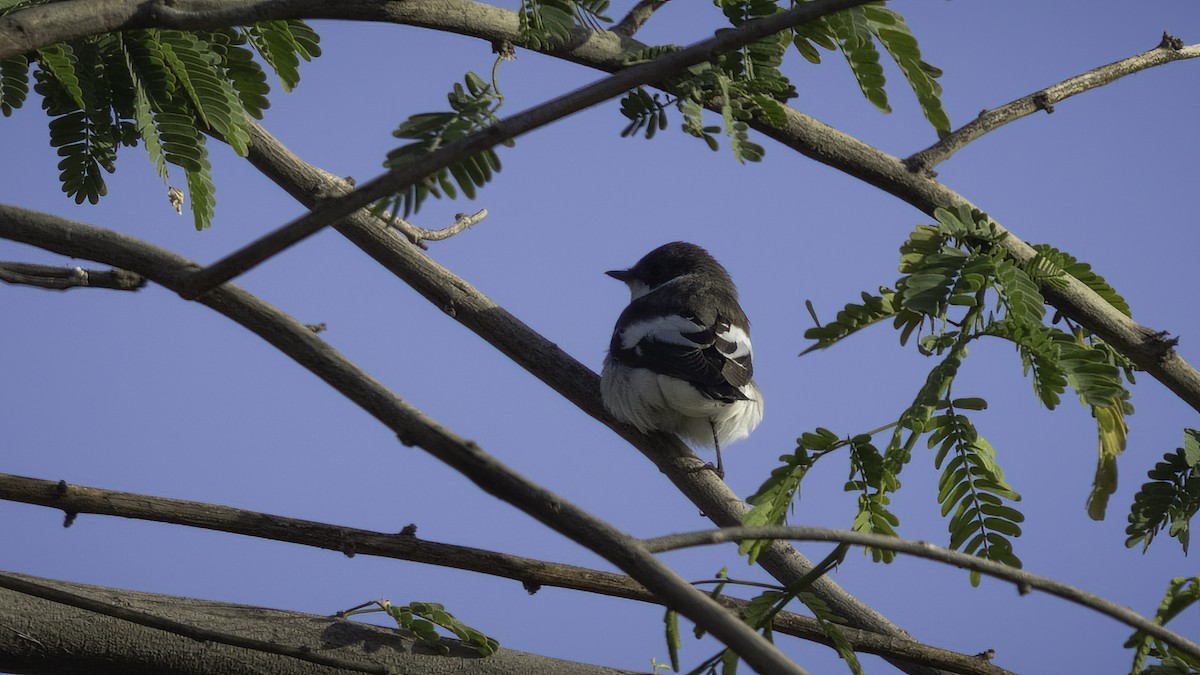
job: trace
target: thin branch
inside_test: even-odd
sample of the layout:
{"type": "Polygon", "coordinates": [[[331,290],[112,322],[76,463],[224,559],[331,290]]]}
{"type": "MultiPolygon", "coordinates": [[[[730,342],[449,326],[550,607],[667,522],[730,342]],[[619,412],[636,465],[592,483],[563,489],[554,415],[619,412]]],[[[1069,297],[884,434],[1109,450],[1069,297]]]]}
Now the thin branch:
{"type": "MultiPolygon", "coordinates": [[[[311,329],[231,283],[201,297],[199,301],[247,328],[322,379],[395,432],[403,445],[416,445],[459,472],[488,493],[512,505],[616,565],[733,650],[754,669],[766,673],[802,673],[806,672],[750,627],[729,614],[710,597],[687,583],[657,558],[644,550],[635,538],[529,480],[482,450],[477,444],[451,432],[402,399],[320,339],[311,329]]],[[[197,265],[185,258],[129,236],[42,213],[0,204],[0,237],[73,257],[91,259],[137,272],[178,293],[197,265]]]]}
{"type": "Polygon", "coordinates": [[[657,10],[666,4],[670,0],[640,0],[628,13],[624,18],[611,28],[612,32],[627,38],[633,36],[652,16],[657,10]]]}
{"type": "MultiPolygon", "coordinates": [[[[543,585],[662,605],[662,601],[626,575],[491,551],[419,539],[414,533],[389,534],[239,509],[227,506],[102,489],[0,473],[0,499],[61,509],[73,520],[77,514],[98,514],[188,526],[303,545],[355,555],[379,556],[459,569],[517,580],[533,594],[543,585]]],[[[1004,675],[1009,672],[976,657],[844,626],[843,633],[855,651],[906,660],[954,672],[984,675],[1004,675]]],[[[774,618],[773,631],[832,646],[831,641],[814,618],[783,611],[774,618]]],[[[717,601],[740,616],[747,606],[747,601],[722,595],[717,601]]]]}
{"type": "Polygon", "coordinates": [[[310,647],[297,647],[209,629],[184,623],[162,616],[128,607],[122,604],[104,601],[0,571],[0,587],[17,592],[175,634],[202,642],[213,642],[302,660],[308,662],[358,672],[387,675],[391,672],[387,667],[375,664],[367,664],[334,656],[315,653],[310,647]]]}
{"type": "MultiPolygon", "coordinates": [[[[649,458],[663,474],[717,526],[739,526],[749,507],[713,472],[696,470],[705,465],[679,439],[667,434],[645,435],[631,426],[615,422],[600,400],[599,377],[591,370],[492,301],[466,281],[380,228],[377,220],[360,212],[334,226],[340,233],[431,302],[598,421],[606,425],[649,458]]],[[[249,160],[262,173],[306,206],[327,195],[350,189],[343,179],[307,164],[257,124],[252,124],[249,160]]],[[[814,583],[811,590],[854,627],[910,641],[912,637],[872,608],[851,596],[826,574],[814,583]]],[[[811,561],[785,542],[776,542],[757,559],[761,567],[786,585],[806,575],[813,567],[811,561]]],[[[897,660],[897,666],[910,673],[929,672],[925,667],[897,660]]]]}
{"type": "Polygon", "coordinates": [[[764,526],[760,527],[736,527],[669,535],[642,540],[647,549],[657,553],[691,547],[758,539],[782,539],[835,542],[894,551],[980,572],[987,575],[1013,582],[1022,594],[1038,589],[1106,615],[1137,630],[1164,641],[1196,658],[1200,658],[1200,645],[1118,604],[1064,583],[1000,563],[933,545],[927,542],[905,540],[890,536],[818,527],[786,526],[764,526]]]}
{"type": "Polygon", "coordinates": [[[351,193],[319,202],[311,211],[192,275],[180,295],[193,299],[230,280],[331,224],[385,197],[402,191],[432,173],[523,134],[683,69],[711,59],[717,54],[737,49],[756,40],[831,13],[862,4],[869,0],[816,0],[717,34],[689,47],[619,71],[594,83],[499,121],[489,127],[373,179],[351,193]]]}
{"type": "Polygon", "coordinates": [[[482,209],[473,214],[458,213],[454,223],[447,227],[435,230],[426,229],[412,224],[396,216],[386,214],[380,217],[390,226],[400,230],[410,242],[424,249],[428,248],[423,242],[428,241],[442,241],[471,227],[486,218],[488,214],[487,209],[482,209]]]}
{"type": "Polygon", "coordinates": [[[52,290],[67,290],[73,288],[98,288],[129,291],[140,290],[146,283],[146,279],[134,273],[119,269],[103,270],[89,270],[78,267],[61,267],[19,262],[0,262],[0,281],[16,285],[25,285],[52,290]]]}
{"type": "Polygon", "coordinates": [[[993,109],[981,112],[977,118],[951,133],[932,146],[914,154],[904,160],[905,165],[914,172],[927,172],[979,137],[1008,123],[1042,110],[1052,114],[1056,103],[1076,95],[1108,84],[1120,78],[1146,69],[1180,60],[1200,57],[1200,45],[1185,46],[1179,39],[1164,33],[1160,44],[1153,49],[1091,70],[993,109]]]}

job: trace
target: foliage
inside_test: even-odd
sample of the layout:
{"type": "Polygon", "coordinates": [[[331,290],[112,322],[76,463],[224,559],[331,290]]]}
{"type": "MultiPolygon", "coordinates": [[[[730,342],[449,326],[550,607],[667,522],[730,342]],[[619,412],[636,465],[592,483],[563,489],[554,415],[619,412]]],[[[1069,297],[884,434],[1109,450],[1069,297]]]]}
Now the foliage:
{"type": "MultiPolygon", "coordinates": [[[[794,454],[781,457],[782,463],[753,495],[747,524],[782,524],[813,462],[844,447],[851,472],[844,489],[859,494],[853,529],[895,536],[899,521],[889,508],[891,494],[901,487],[900,476],[920,438],[933,453],[933,465],[940,473],[937,498],[949,529],[949,547],[1019,568],[1012,541],[1020,535],[1024,515],[1014,506],[1021,496],[1005,479],[996,452],[966,413],[986,410],[985,399],[952,395],[953,384],[974,340],[994,336],[1014,343],[1040,402],[1053,409],[1069,385],[1097,419],[1098,466],[1087,510],[1095,519],[1103,517],[1107,499],[1116,486],[1116,457],[1125,449],[1126,416],[1132,412],[1124,380],[1132,380],[1133,365],[1088,331],[1068,323],[1065,329],[1046,322],[1046,307],[1038,284],[1060,284],[1075,275],[1120,310],[1129,310],[1123,299],[1085,264],[1048,246],[1037,247],[1037,256],[1022,265],[1008,258],[999,244],[1008,235],[983,213],[964,207],[935,212],[937,224],[918,225],[900,248],[900,276],[892,288],[862,294],[860,303],[848,303],[831,323],[817,324],[804,335],[815,342],[802,353],[828,348],[864,328],[890,318],[903,346],[916,336],[915,347],[926,356],[938,358],[910,405],[892,423],[873,431],[840,439],[823,428],[799,438],[794,454]],[[878,449],[872,438],[885,429],[892,429],[886,445],[878,449]]],[[[1170,500],[1184,491],[1179,465],[1151,477],[1175,482],[1153,488],[1140,502],[1138,528],[1130,527],[1131,542],[1153,534],[1172,514],[1184,520],[1195,510],[1194,502],[1170,500]]],[[[741,549],[753,559],[764,543],[748,542],[741,549]]],[[[876,560],[891,561],[891,551],[870,550],[876,560]]],[[[1186,535],[1186,526],[1172,522],[1172,532],[1186,535]]]]}
{"type": "MultiPolygon", "coordinates": [[[[723,129],[738,162],[760,161],[765,150],[748,138],[749,121],[758,120],[780,129],[787,121],[784,103],[798,96],[797,90],[780,69],[790,44],[811,63],[820,63],[819,47],[841,50],[865,96],[880,109],[889,113],[883,70],[879,63],[878,42],[901,69],[918,99],[924,113],[940,136],[950,132],[950,122],[940,103],[941,86],[935,81],[942,71],[922,60],[917,42],[900,15],[877,4],[845,10],[753,42],[736,51],[720,55],[712,63],[700,65],[667,80],[662,86],[673,95],[664,100],[639,88],[628,93],[621,101],[621,113],[630,121],[621,134],[628,137],[643,130],[648,140],[668,126],[666,109],[673,104],[680,112],[684,132],[701,139],[714,151],[719,147],[713,134],[723,129]],[[704,125],[701,112],[709,104],[719,105],[723,125],[704,125]]],[[[733,27],[783,11],[775,0],[713,0],[733,27]]],[[[668,46],[640,50],[626,54],[625,65],[649,61],[677,48],[668,46]]]]}
{"type": "Polygon", "coordinates": [[[519,24],[519,37],[522,43],[532,49],[539,50],[551,50],[563,47],[571,41],[571,33],[577,26],[592,30],[601,30],[601,23],[609,23],[613,20],[604,14],[609,4],[609,0],[522,0],[518,10],[519,24]]]}
{"type": "MultiPolygon", "coordinates": [[[[214,214],[215,192],[203,134],[217,134],[243,157],[248,151],[249,140],[247,115],[259,119],[269,105],[266,75],[252,56],[256,50],[275,71],[288,91],[298,83],[297,59],[319,56],[318,36],[301,21],[270,21],[243,28],[190,32],[161,29],[132,30],[89,37],[44,47],[31,54],[0,61],[0,112],[7,116],[25,102],[30,65],[36,64],[34,91],[42,97],[42,106],[49,116],[50,142],[61,158],[58,166],[63,191],[77,202],[95,203],[108,192],[103,173],[115,172],[118,149],[143,143],[152,162],[168,187],[168,196],[174,201],[179,190],[171,185],[168,164],[183,168],[196,229],[210,226],[214,214]]],[[[5,8],[8,12],[34,3],[18,3],[5,8]]]]}
{"type": "MultiPolygon", "coordinates": [[[[390,151],[384,164],[389,169],[395,169],[425,156],[450,143],[460,140],[494,123],[503,100],[494,83],[489,84],[473,72],[467,72],[464,86],[456,83],[448,98],[451,111],[422,113],[411,116],[394,131],[393,136],[413,141],[390,151]]],[[[452,200],[457,196],[456,183],[466,197],[474,199],[477,187],[483,187],[501,167],[498,155],[490,148],[447,166],[412,185],[406,190],[379,203],[376,210],[391,208],[393,212],[402,212],[405,217],[417,211],[428,196],[441,197],[443,193],[452,200]]]]}
{"type": "Polygon", "coordinates": [[[382,609],[395,619],[400,628],[411,632],[425,646],[443,655],[450,654],[450,646],[436,629],[440,627],[451,632],[469,648],[473,650],[480,656],[486,657],[494,653],[499,647],[498,641],[467,625],[445,610],[444,606],[438,603],[424,602],[412,602],[406,605],[395,605],[386,600],[378,604],[382,609]]]}
{"type": "MultiPolygon", "coordinates": [[[[1200,660],[1162,641],[1140,631],[1135,631],[1127,641],[1124,646],[1135,650],[1131,673],[1153,673],[1157,675],[1185,675],[1200,672],[1200,660]],[[1147,657],[1158,659],[1160,663],[1144,668],[1147,657]]],[[[1162,601],[1156,611],[1154,623],[1164,625],[1190,607],[1200,602],[1200,577],[1174,578],[1170,583],[1162,601]]]]}
{"type": "Polygon", "coordinates": [[[1178,540],[1186,555],[1190,540],[1189,521],[1200,508],[1200,430],[1184,429],[1184,446],[1168,454],[1148,472],[1149,482],[1144,483],[1134,498],[1128,519],[1126,547],[1132,547],[1141,542],[1144,553],[1157,534],[1165,529],[1170,536],[1178,540]]]}

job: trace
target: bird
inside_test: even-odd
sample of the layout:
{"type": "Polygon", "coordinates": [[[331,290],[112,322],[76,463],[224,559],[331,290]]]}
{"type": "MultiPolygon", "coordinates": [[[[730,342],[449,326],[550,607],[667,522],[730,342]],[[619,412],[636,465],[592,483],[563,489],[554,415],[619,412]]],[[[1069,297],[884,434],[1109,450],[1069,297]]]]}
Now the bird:
{"type": "Polygon", "coordinates": [[[725,478],[720,448],[748,436],[763,419],[763,396],[753,377],[753,358],[749,320],[739,303],[737,289],[726,269],[701,246],[685,242],[671,242],[654,249],[629,268],[604,273],[626,284],[631,294],[630,302],[617,319],[601,375],[602,402],[611,415],[645,433],[660,431],[674,434],[692,445],[716,449],[716,475],[725,478]]]}

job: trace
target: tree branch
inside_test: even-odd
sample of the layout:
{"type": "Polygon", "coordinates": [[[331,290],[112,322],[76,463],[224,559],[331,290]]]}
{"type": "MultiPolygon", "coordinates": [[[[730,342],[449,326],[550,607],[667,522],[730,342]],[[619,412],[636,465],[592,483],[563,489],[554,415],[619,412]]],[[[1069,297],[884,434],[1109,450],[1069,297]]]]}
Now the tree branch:
{"type": "Polygon", "coordinates": [[[398,224],[403,224],[400,230],[410,242],[426,250],[425,241],[441,241],[457,234],[471,227],[486,218],[488,214],[487,209],[482,209],[473,214],[462,213],[456,214],[455,222],[444,228],[433,230],[422,228],[394,216],[389,217],[385,215],[383,219],[389,226],[394,227],[398,224]]]}
{"type": "MultiPolygon", "coordinates": [[[[733,617],[706,594],[692,587],[630,536],[553,493],[532,482],[483,451],[476,443],[458,436],[407,403],[323,341],[312,330],[240,288],[229,284],[202,296],[198,301],[241,324],[299,363],[393,430],[404,445],[416,445],[461,473],[486,492],[514,506],[614,564],[738,654],[751,667],[765,673],[804,673],[802,669],[746,624],[733,617]]],[[[177,293],[182,291],[196,264],[182,257],[126,235],[45,214],[0,204],[0,236],[64,255],[95,260],[137,272],[177,293]]]]}
{"type": "MultiPolygon", "coordinates": [[[[337,675],[347,671],[265,652],[252,651],[215,642],[204,642],[12,591],[0,590],[0,671],[30,673],[88,673],[92,675],[159,675],[167,671],[176,675],[262,675],[337,675]]],[[[322,616],[197,599],[114,589],[7,573],[5,579],[15,579],[104,604],[104,609],[127,608],[139,613],[163,617],[195,628],[234,631],[278,644],[298,645],[312,655],[336,655],[344,660],[376,664],[383,672],[406,673],[469,672],[480,675],[519,675],[538,671],[567,675],[619,675],[625,671],[546,657],[503,648],[485,659],[450,641],[451,655],[441,656],[422,648],[410,636],[396,629],[322,616]]]]}
{"type": "Polygon", "coordinates": [[[52,290],[65,290],[82,287],[132,291],[140,290],[147,281],[139,275],[120,269],[102,270],[88,270],[78,267],[60,267],[29,263],[11,262],[0,262],[0,281],[16,285],[25,285],[52,290]]]}
{"type": "MultiPolygon", "coordinates": [[[[81,513],[105,515],[181,525],[286,542],[341,552],[349,556],[371,555],[466,570],[520,581],[531,594],[544,585],[662,605],[662,601],[628,576],[571,565],[550,562],[497,552],[418,539],[414,533],[389,534],[239,509],[226,506],[94,488],[0,473],[0,499],[64,510],[69,520],[81,513]]],[[[954,672],[984,675],[1004,675],[1009,672],[975,657],[844,626],[843,633],[855,651],[902,659],[954,672]]],[[[832,646],[831,641],[814,618],[783,611],[773,621],[773,631],[832,646]]],[[[722,595],[717,601],[740,616],[749,604],[744,600],[722,595]]]]}
{"type": "Polygon", "coordinates": [[[616,24],[610,30],[614,33],[627,38],[632,37],[652,16],[657,10],[666,4],[670,0],[639,0],[635,6],[616,24]]]}
{"type": "Polygon", "coordinates": [[[1183,46],[1182,41],[1164,32],[1161,43],[1153,49],[1094,69],[990,110],[982,111],[977,118],[949,134],[934,145],[903,160],[906,166],[914,172],[927,172],[979,137],[1008,123],[1042,110],[1052,114],[1056,103],[1076,95],[1108,84],[1120,78],[1146,69],[1180,60],[1200,57],[1200,45],[1183,46]]]}
{"type": "Polygon", "coordinates": [[[0,587],[12,591],[163,631],[201,642],[211,642],[298,659],[311,663],[352,671],[388,675],[390,671],[386,666],[358,662],[338,657],[315,653],[308,647],[299,647],[257,639],[192,625],[153,613],[131,608],[124,604],[101,600],[19,576],[0,572],[0,587]]]}
{"type": "Polygon", "coordinates": [[[905,540],[885,535],[817,527],[785,526],[761,526],[757,527],[736,527],[669,535],[642,540],[647,549],[657,553],[690,547],[758,539],[784,539],[835,542],[895,551],[975,571],[1015,583],[1022,595],[1038,589],[1106,615],[1131,627],[1168,643],[1196,658],[1200,658],[1200,645],[1120,605],[1067,584],[1000,563],[933,545],[927,542],[905,540]]]}
{"type": "Polygon", "coordinates": [[[459,141],[451,143],[407,164],[387,172],[345,195],[320,202],[308,213],[264,236],[192,275],[181,293],[186,299],[193,299],[241,274],[332,223],[387,196],[400,192],[434,172],[528,132],[622,94],[635,87],[662,79],[673,73],[809,20],[864,3],[869,0],[816,0],[715,35],[681,50],[662,55],[652,61],[625,68],[596,82],[504,119],[459,141]]]}

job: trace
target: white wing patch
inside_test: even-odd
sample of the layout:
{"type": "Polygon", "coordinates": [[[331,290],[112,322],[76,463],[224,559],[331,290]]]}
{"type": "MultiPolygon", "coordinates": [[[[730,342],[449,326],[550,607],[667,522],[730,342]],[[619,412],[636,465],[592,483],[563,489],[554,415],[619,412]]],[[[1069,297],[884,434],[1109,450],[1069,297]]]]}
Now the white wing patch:
{"type": "Polygon", "coordinates": [[[748,356],[752,356],[752,346],[749,336],[744,329],[736,325],[731,325],[728,329],[716,335],[717,340],[726,342],[732,345],[732,351],[727,353],[722,349],[723,355],[732,360],[739,359],[748,356]]]}
{"type": "Polygon", "coordinates": [[[648,339],[662,343],[684,346],[697,347],[697,343],[686,336],[704,331],[705,327],[689,319],[679,315],[669,315],[651,318],[633,323],[623,329],[620,335],[620,341],[622,349],[631,349],[643,340],[648,339]]]}

